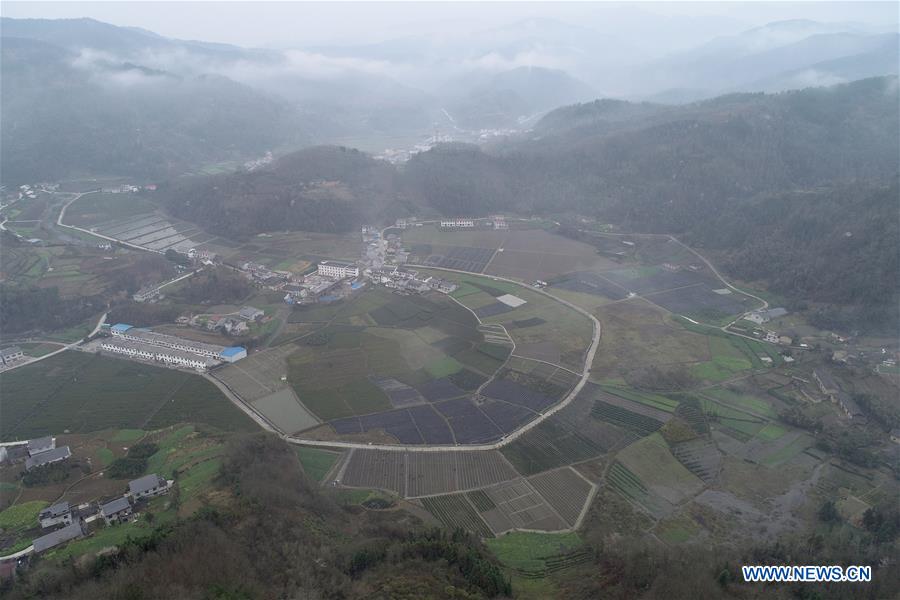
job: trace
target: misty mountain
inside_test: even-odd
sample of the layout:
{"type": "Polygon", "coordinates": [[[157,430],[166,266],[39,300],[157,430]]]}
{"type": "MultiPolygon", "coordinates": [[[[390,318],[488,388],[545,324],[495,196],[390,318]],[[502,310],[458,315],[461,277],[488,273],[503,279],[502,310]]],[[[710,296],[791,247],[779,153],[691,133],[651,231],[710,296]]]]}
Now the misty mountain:
{"type": "Polygon", "coordinates": [[[650,63],[637,70],[639,84],[635,89],[638,94],[660,100],[681,98],[688,101],[734,91],[778,91],[800,87],[835,84],[873,76],[897,74],[900,61],[899,38],[896,32],[873,32],[856,23],[820,23],[812,21],[799,20],[773,23],[732,36],[720,37],[686,51],[680,52],[650,63]],[[829,66],[834,60],[843,67],[832,70],[829,66]]]}
{"type": "Polygon", "coordinates": [[[22,19],[0,18],[0,28],[3,36],[38,40],[77,52],[87,49],[125,58],[145,60],[152,54],[171,54],[176,52],[199,55],[218,60],[260,59],[273,56],[269,51],[244,49],[233,45],[171,39],[141,28],[116,26],[88,18],[74,19],[22,19]]]}
{"type": "Polygon", "coordinates": [[[185,76],[103,57],[90,60],[69,50],[34,39],[2,38],[2,68],[5,80],[2,89],[2,173],[4,184],[58,179],[83,174],[112,174],[148,178],[170,176],[210,162],[246,159],[303,136],[291,109],[245,86],[218,75],[185,76]]]}
{"type": "Polygon", "coordinates": [[[585,83],[560,70],[531,67],[521,67],[495,74],[469,73],[454,80],[442,88],[439,96],[447,101],[448,110],[459,124],[471,128],[515,126],[537,114],[559,106],[580,102],[594,97],[595,91],[585,83]]]}

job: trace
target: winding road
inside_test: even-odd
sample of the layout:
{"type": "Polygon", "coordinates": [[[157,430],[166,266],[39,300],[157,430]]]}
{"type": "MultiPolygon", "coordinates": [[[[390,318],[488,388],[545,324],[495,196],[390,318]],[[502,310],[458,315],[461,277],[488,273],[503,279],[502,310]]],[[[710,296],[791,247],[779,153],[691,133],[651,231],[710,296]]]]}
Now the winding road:
{"type": "MultiPolygon", "coordinates": [[[[370,449],[411,452],[430,452],[453,451],[460,452],[494,450],[504,447],[539,425],[544,421],[570,404],[578,395],[589,380],[591,367],[601,336],[601,325],[595,317],[583,309],[567,301],[535,288],[511,279],[495,276],[488,276],[492,279],[507,282],[543,295],[572,309],[590,319],[593,326],[592,339],[587,351],[582,372],[579,380],[572,390],[559,402],[544,412],[537,418],[494,443],[475,445],[421,445],[409,446],[353,442],[311,440],[300,437],[286,435],[269,425],[264,428],[279,434],[287,442],[301,445],[352,449],[370,449]]],[[[451,269],[411,264],[408,266],[472,275],[485,276],[481,274],[451,269]]],[[[247,412],[248,407],[243,401],[238,400],[243,406],[238,407],[247,412]]],[[[257,415],[256,422],[261,424],[261,416],[257,415]]],[[[234,401],[234,395],[228,396],[234,401]]]]}

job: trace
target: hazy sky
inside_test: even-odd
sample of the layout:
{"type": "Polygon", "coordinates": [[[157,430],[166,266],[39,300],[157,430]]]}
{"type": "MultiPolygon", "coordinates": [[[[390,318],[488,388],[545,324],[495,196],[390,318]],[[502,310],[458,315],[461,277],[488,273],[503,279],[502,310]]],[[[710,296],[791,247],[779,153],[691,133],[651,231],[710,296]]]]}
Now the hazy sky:
{"type": "Polygon", "coordinates": [[[528,18],[553,18],[567,23],[588,26],[603,32],[653,36],[656,30],[697,31],[698,37],[707,34],[731,34],[746,28],[777,20],[804,18],[823,21],[852,21],[896,27],[898,10],[896,2],[601,2],[544,3],[500,2],[487,3],[465,2],[430,3],[426,2],[114,2],[2,2],[0,7],[3,16],[18,18],[66,18],[89,17],[117,25],[142,27],[170,37],[230,43],[248,46],[299,46],[321,43],[355,44],[413,35],[468,32],[505,25],[528,18]]]}

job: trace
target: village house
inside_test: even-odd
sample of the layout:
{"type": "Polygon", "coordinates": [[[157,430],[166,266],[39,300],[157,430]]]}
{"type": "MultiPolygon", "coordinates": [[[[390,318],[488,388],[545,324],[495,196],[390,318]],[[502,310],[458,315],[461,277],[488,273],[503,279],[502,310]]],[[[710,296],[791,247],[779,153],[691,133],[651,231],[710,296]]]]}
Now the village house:
{"type": "Polygon", "coordinates": [[[0,351],[0,362],[5,365],[9,364],[12,362],[22,359],[24,356],[24,352],[17,346],[11,346],[0,351]]]}
{"type": "Polygon", "coordinates": [[[61,524],[68,525],[72,523],[72,512],[68,502],[63,501],[41,510],[39,514],[39,521],[42,528],[47,528],[61,524]]]}
{"type": "Polygon", "coordinates": [[[107,525],[111,525],[123,522],[128,521],[133,513],[132,507],[127,497],[120,497],[106,503],[101,506],[100,513],[107,525]]]}
{"type": "Polygon", "coordinates": [[[260,319],[265,315],[264,311],[251,306],[245,306],[240,309],[239,313],[239,317],[247,321],[256,321],[260,319]]]}
{"type": "Polygon", "coordinates": [[[170,486],[167,480],[154,473],[150,474],[129,482],[129,494],[136,500],[143,498],[151,498],[169,493],[170,486]]]}
{"type": "Polygon", "coordinates": [[[821,390],[824,394],[831,397],[833,402],[836,394],[840,391],[831,374],[826,368],[818,368],[814,370],[813,375],[821,390]]]}
{"type": "Polygon", "coordinates": [[[82,537],[85,534],[82,520],[78,519],[67,526],[47,534],[38,538],[33,541],[33,548],[35,553],[39,554],[66,542],[82,537]]]}
{"type": "Polygon", "coordinates": [[[33,456],[56,448],[56,439],[50,435],[45,437],[39,438],[27,441],[27,447],[28,455],[33,456]]]}
{"type": "Polygon", "coordinates": [[[749,313],[744,317],[748,320],[759,325],[766,323],[774,319],[787,315],[788,311],[783,308],[770,308],[768,309],[762,309],[749,313]]]}
{"type": "Polygon", "coordinates": [[[837,403],[849,419],[857,419],[862,418],[864,414],[858,405],[849,394],[842,392],[838,392],[837,397],[837,403]]]}
{"type": "Polygon", "coordinates": [[[134,293],[132,297],[135,302],[146,302],[158,298],[161,294],[160,286],[155,285],[153,286],[147,286],[134,293]]]}
{"type": "Polygon", "coordinates": [[[35,468],[55,463],[68,459],[72,455],[69,446],[62,447],[35,454],[26,459],[26,470],[30,471],[35,468]]]}

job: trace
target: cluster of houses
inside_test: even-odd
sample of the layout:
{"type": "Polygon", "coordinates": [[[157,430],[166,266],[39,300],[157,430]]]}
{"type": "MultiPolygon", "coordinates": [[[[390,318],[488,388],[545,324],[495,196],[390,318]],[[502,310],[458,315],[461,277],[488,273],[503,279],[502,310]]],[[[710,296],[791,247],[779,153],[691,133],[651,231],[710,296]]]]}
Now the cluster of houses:
{"type": "Polygon", "coordinates": [[[278,290],[291,280],[293,273],[286,271],[274,270],[260,264],[250,262],[246,262],[240,266],[240,271],[254,283],[262,287],[274,290],[278,290]]]}
{"type": "Polygon", "coordinates": [[[452,281],[432,276],[421,277],[417,271],[401,267],[392,267],[367,271],[367,275],[376,283],[401,293],[418,294],[433,291],[449,294],[457,289],[457,284],[452,281]]]}
{"type": "Polygon", "coordinates": [[[475,228],[478,223],[482,222],[484,226],[496,230],[509,230],[509,225],[505,216],[497,214],[489,216],[485,219],[461,218],[453,218],[443,219],[438,222],[441,229],[447,229],[451,230],[460,229],[470,229],[475,228]]]}
{"type": "Polygon", "coordinates": [[[72,456],[69,446],[56,447],[56,437],[49,436],[25,441],[9,442],[0,445],[0,464],[23,462],[27,471],[66,460],[72,456]]]}
{"type": "Polygon", "coordinates": [[[122,185],[102,187],[101,190],[104,193],[110,193],[114,194],[125,193],[136,193],[142,189],[138,186],[127,184],[122,184],[122,185]]]}
{"type": "Polygon", "coordinates": [[[249,324],[257,322],[265,318],[265,311],[251,306],[243,306],[235,316],[234,314],[221,316],[207,320],[205,324],[206,328],[213,331],[218,330],[230,335],[241,335],[249,332],[250,328],[249,324]]]}
{"type": "Polygon", "coordinates": [[[819,367],[814,370],[813,377],[820,389],[833,403],[837,404],[849,419],[859,419],[864,418],[864,414],[853,398],[839,387],[830,371],[824,367],[819,367]]]}
{"type": "MultiPolygon", "coordinates": [[[[285,292],[284,301],[289,304],[295,304],[333,301],[340,297],[336,292],[347,280],[359,278],[360,272],[358,265],[351,262],[332,260],[326,260],[318,263],[316,272],[307,275],[281,288],[285,292]]],[[[358,289],[363,285],[355,280],[351,285],[351,291],[358,289]]]]}
{"type": "Polygon", "coordinates": [[[235,362],[247,356],[246,348],[239,346],[227,347],[205,343],[134,327],[128,324],[118,323],[105,330],[110,337],[100,342],[101,350],[125,356],[129,358],[155,361],[170,366],[181,366],[203,371],[219,364],[235,362]]]}
{"type": "Polygon", "coordinates": [[[101,517],[107,526],[129,521],[133,516],[141,501],[166,494],[170,491],[173,483],[156,474],[150,474],[129,482],[127,494],[98,504],[88,503],[72,507],[68,501],[59,502],[42,510],[38,517],[42,529],[55,529],[33,541],[33,553],[39,554],[72,540],[85,536],[88,532],[87,525],[101,517]]]}

